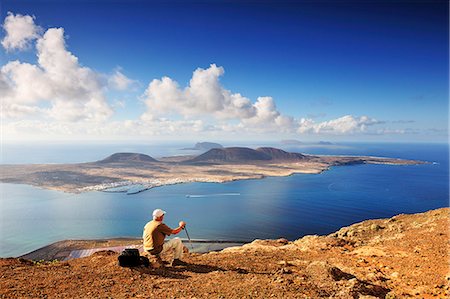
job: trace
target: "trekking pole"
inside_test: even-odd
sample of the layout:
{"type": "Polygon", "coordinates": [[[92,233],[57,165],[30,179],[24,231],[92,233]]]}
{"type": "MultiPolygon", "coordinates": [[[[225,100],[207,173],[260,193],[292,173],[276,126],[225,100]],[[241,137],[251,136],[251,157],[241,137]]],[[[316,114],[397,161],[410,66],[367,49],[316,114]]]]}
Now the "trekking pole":
{"type": "Polygon", "coordinates": [[[193,250],[194,250],[190,237],[187,230],[186,226],[185,225],[183,229],[185,230],[187,236],[192,249],[193,250]]]}

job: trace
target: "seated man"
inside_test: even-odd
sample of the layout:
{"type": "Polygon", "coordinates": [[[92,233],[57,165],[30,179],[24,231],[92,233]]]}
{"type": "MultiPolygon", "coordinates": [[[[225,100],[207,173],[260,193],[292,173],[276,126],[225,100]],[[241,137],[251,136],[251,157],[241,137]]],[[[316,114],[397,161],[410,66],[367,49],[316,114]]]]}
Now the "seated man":
{"type": "Polygon", "coordinates": [[[164,242],[166,236],[173,234],[177,234],[185,227],[186,223],[183,221],[179,221],[179,227],[175,229],[172,229],[163,223],[164,216],[166,212],[160,209],[155,209],[152,214],[153,220],[147,223],[144,228],[143,233],[144,250],[148,252],[153,255],[156,255],[160,263],[161,261],[159,255],[172,249],[174,250],[174,259],[172,263],[173,266],[182,265],[186,265],[181,259],[183,251],[183,246],[181,240],[178,238],[174,238],[166,242],[164,242]]]}

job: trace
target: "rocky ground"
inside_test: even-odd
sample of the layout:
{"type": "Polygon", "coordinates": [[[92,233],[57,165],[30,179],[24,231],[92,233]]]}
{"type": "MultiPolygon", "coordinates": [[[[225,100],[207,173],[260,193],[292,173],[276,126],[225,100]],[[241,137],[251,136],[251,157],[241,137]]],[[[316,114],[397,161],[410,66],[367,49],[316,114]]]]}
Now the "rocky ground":
{"type": "Polygon", "coordinates": [[[131,297],[154,298],[348,298],[448,298],[450,294],[449,287],[449,207],[413,215],[399,215],[390,219],[370,220],[347,227],[327,236],[307,236],[292,242],[285,240],[257,240],[249,244],[206,254],[189,254],[185,255],[186,266],[159,268],[148,267],[122,268],[117,265],[117,253],[105,251],[97,253],[89,257],[62,262],[39,262],[17,258],[0,259],[0,298],[127,298],[131,297]]]}

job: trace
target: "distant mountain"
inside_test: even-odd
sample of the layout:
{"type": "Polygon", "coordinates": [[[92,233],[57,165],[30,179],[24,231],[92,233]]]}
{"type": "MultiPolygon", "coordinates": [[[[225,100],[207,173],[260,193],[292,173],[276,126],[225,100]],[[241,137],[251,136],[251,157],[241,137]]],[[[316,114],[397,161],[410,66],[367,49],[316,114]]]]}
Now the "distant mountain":
{"type": "Polygon", "coordinates": [[[260,147],[262,148],[258,148],[255,150],[261,152],[271,157],[272,160],[287,160],[285,161],[292,160],[300,160],[305,158],[305,156],[299,153],[290,153],[280,149],[269,147],[260,147]]]}
{"type": "Polygon", "coordinates": [[[96,162],[99,163],[108,163],[127,162],[156,162],[158,161],[149,156],[144,154],[134,153],[116,153],[102,160],[96,162]]]}
{"type": "Polygon", "coordinates": [[[186,162],[235,162],[258,161],[268,161],[272,160],[285,161],[299,160],[304,158],[303,154],[293,153],[289,153],[279,149],[267,147],[262,147],[255,150],[250,148],[242,147],[231,147],[227,148],[220,148],[212,149],[186,162]]]}
{"type": "Polygon", "coordinates": [[[231,147],[227,148],[215,148],[208,151],[186,162],[239,162],[252,161],[271,160],[270,156],[262,152],[253,149],[242,147],[231,147]]]}
{"type": "Polygon", "coordinates": [[[323,145],[334,145],[334,143],[326,141],[312,142],[302,142],[298,140],[292,139],[288,139],[290,140],[282,140],[280,143],[284,145],[289,145],[293,146],[297,145],[302,146],[323,145]]]}
{"type": "Polygon", "coordinates": [[[299,145],[304,143],[298,140],[292,139],[288,139],[290,140],[283,140],[282,139],[281,144],[286,145],[299,145]]]}
{"type": "Polygon", "coordinates": [[[223,148],[223,146],[221,144],[209,142],[197,142],[193,148],[183,148],[183,150],[194,150],[207,151],[211,149],[218,148],[223,148]]]}

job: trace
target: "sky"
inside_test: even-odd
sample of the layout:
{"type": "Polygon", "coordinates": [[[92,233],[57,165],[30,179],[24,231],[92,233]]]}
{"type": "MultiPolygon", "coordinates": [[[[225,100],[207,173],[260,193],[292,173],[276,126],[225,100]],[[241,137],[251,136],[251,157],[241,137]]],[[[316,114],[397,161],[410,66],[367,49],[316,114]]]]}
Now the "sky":
{"type": "Polygon", "coordinates": [[[0,67],[1,141],[92,140],[143,141],[156,140],[233,141],[293,139],[303,141],[448,142],[449,86],[449,1],[157,1],[45,1],[1,0],[0,67]]]}

